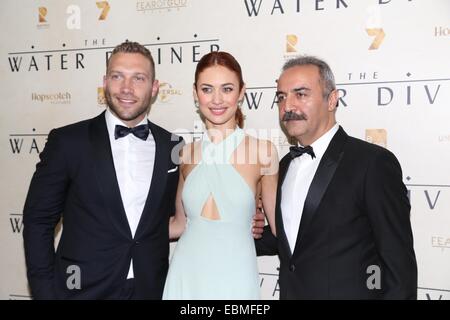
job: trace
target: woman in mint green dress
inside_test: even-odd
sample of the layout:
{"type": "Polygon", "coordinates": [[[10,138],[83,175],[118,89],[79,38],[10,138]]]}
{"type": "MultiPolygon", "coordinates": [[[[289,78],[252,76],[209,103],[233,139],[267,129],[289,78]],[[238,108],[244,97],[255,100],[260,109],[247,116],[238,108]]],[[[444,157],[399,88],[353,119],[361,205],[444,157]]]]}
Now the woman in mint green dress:
{"type": "Polygon", "coordinates": [[[246,135],[242,129],[243,123],[243,115],[240,107],[244,98],[245,87],[240,66],[233,56],[225,52],[211,52],[203,57],[198,63],[195,74],[194,93],[195,103],[206,126],[206,132],[202,140],[187,145],[183,148],[181,156],[180,177],[177,195],[175,216],[171,218],[169,232],[172,239],[179,239],[171,260],[162,299],[260,299],[259,276],[254,241],[252,234],[252,222],[256,209],[255,203],[261,195],[263,208],[273,233],[275,233],[275,223],[274,218],[278,163],[277,150],[271,142],[246,135]]]}

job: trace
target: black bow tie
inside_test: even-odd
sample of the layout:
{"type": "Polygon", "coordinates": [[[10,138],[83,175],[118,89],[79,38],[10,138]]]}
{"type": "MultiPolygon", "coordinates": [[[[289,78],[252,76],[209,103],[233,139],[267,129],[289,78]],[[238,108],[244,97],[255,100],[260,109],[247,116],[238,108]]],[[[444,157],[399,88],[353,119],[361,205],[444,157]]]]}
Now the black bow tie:
{"type": "Polygon", "coordinates": [[[126,136],[131,133],[138,138],[139,138],[145,141],[147,138],[149,134],[149,125],[147,124],[143,124],[132,128],[130,128],[120,125],[116,125],[115,128],[115,139],[121,138],[126,136]]]}
{"type": "Polygon", "coordinates": [[[293,159],[302,155],[305,153],[309,154],[313,160],[315,157],[315,155],[312,147],[310,146],[305,147],[295,146],[291,146],[290,149],[290,155],[292,159],[293,159]]]}

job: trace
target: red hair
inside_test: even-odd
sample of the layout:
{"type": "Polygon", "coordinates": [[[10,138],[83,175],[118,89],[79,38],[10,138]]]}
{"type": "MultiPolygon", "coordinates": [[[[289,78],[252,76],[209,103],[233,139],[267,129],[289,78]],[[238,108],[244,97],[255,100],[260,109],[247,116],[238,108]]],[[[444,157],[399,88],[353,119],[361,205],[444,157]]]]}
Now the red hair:
{"type": "MultiPolygon", "coordinates": [[[[222,66],[226,68],[235,73],[238,78],[239,84],[239,92],[244,86],[244,84],[241,67],[235,58],[230,54],[226,52],[222,51],[213,51],[203,56],[198,63],[195,72],[195,80],[194,84],[197,88],[197,83],[199,76],[199,74],[209,67],[217,65],[222,66]]],[[[235,115],[235,119],[237,124],[239,128],[243,128],[244,122],[244,116],[240,107],[238,107],[235,115]]]]}

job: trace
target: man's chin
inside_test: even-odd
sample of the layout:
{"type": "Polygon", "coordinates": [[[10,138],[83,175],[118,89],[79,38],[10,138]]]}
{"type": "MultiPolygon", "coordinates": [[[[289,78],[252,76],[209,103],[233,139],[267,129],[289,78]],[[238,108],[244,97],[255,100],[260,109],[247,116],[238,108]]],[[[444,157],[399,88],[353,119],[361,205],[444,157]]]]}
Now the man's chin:
{"type": "Polygon", "coordinates": [[[292,130],[287,129],[287,132],[289,136],[294,137],[302,136],[304,133],[304,131],[296,130],[294,130],[290,129],[292,130]]]}
{"type": "Polygon", "coordinates": [[[126,121],[131,121],[136,119],[144,115],[144,116],[148,113],[148,109],[146,110],[139,110],[141,111],[134,110],[134,112],[130,110],[124,110],[124,108],[118,108],[112,107],[114,108],[109,107],[112,112],[120,119],[126,121]]]}

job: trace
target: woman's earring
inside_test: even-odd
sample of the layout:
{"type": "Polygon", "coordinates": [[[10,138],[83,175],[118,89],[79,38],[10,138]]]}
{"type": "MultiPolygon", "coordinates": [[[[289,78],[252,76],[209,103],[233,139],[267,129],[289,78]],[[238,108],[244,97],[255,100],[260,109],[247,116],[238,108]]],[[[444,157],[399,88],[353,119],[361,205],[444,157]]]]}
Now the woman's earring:
{"type": "Polygon", "coordinates": [[[199,108],[199,102],[196,100],[194,100],[195,107],[198,108],[199,108]]]}
{"type": "Polygon", "coordinates": [[[238,107],[240,108],[242,106],[243,102],[243,100],[239,100],[237,104],[238,107]]]}

